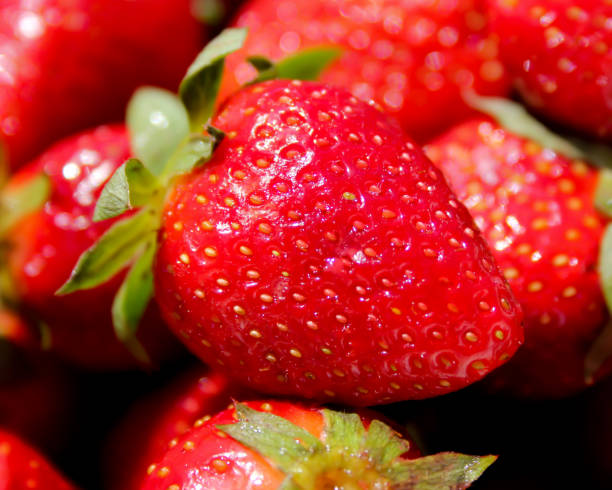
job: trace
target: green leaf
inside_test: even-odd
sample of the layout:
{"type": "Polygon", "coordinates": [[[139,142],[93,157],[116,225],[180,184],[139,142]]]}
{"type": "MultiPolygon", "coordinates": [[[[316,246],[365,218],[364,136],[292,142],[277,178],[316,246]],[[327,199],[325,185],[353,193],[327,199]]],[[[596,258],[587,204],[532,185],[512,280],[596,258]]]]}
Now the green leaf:
{"type": "Polygon", "coordinates": [[[156,248],[156,234],[152,231],[139,258],[135,261],[115,296],[112,308],[112,318],[116,336],[120,341],[125,342],[135,337],[142,317],[153,295],[153,273],[152,269],[156,248]]]}
{"type": "Polygon", "coordinates": [[[279,416],[270,413],[257,411],[243,404],[238,403],[235,405],[238,422],[233,424],[218,426],[218,428],[238,441],[251,448],[272,461],[285,473],[291,473],[294,467],[309,456],[314,451],[322,451],[324,447],[321,441],[304,429],[279,416]]]}
{"type": "Polygon", "coordinates": [[[472,91],[468,91],[463,94],[463,98],[469,106],[494,118],[503,127],[516,134],[534,141],[543,147],[551,149],[571,159],[585,159],[586,155],[576,146],[560,136],[554,133],[528,113],[522,105],[507,99],[494,97],[483,97],[476,94],[472,91]]]}
{"type": "Polygon", "coordinates": [[[155,193],[160,191],[161,185],[157,179],[139,160],[131,158],[119,167],[111,177],[103,189],[94,209],[93,221],[100,221],[118,216],[131,209],[147,204],[155,193]]]}
{"type": "Polygon", "coordinates": [[[322,72],[334,61],[342,55],[343,51],[339,47],[331,46],[322,46],[305,49],[283,59],[276,64],[276,69],[278,73],[278,78],[284,79],[307,80],[317,80],[322,72]]]}
{"type": "Polygon", "coordinates": [[[58,290],[56,294],[62,295],[71,293],[75,291],[93,288],[105,282],[128,265],[138,251],[156,228],[158,217],[148,209],[144,209],[138,213],[114,223],[99,240],[81,255],[67,282],[58,290]]]}
{"type": "Polygon", "coordinates": [[[140,159],[147,168],[155,175],[160,175],[169,157],[189,133],[189,122],[187,113],[181,101],[175,94],[162,89],[150,87],[145,87],[137,90],[128,104],[126,121],[129,129],[132,150],[136,158],[140,159]]]}
{"type": "Polygon", "coordinates": [[[365,440],[366,431],[359,415],[353,413],[349,414],[331,410],[323,409],[325,440],[326,445],[330,447],[343,447],[351,452],[358,453],[362,451],[365,440]]]}
{"type": "Polygon", "coordinates": [[[191,9],[193,14],[196,19],[205,24],[212,26],[218,25],[223,19],[226,13],[226,8],[224,2],[221,0],[194,0],[191,4],[192,8],[191,9]]]}
{"type": "Polygon", "coordinates": [[[497,458],[493,456],[486,456],[482,457],[465,455],[456,453],[441,453],[412,460],[405,460],[395,465],[392,471],[393,490],[462,490],[468,488],[497,458]]]}
{"type": "Polygon", "coordinates": [[[325,69],[334,61],[342,55],[342,51],[339,47],[329,46],[324,46],[320,47],[314,47],[300,51],[281,60],[275,64],[267,58],[262,56],[251,56],[248,60],[258,71],[258,75],[252,83],[257,83],[273,79],[308,80],[317,80],[325,69]]]}
{"type": "Polygon", "coordinates": [[[185,141],[176,151],[170,159],[164,173],[164,177],[171,177],[189,172],[196,167],[204,163],[210,159],[213,153],[216,143],[215,138],[205,135],[193,135],[189,140],[185,141]]]}
{"type": "Polygon", "coordinates": [[[189,68],[179,87],[179,94],[188,112],[191,131],[195,133],[200,133],[212,114],[214,109],[223,71],[225,57],[243,46],[248,30],[241,28],[230,28],[224,30],[203,49],[189,68]]]}
{"type": "Polygon", "coordinates": [[[612,218],[612,170],[604,169],[599,172],[598,184],[595,191],[594,202],[596,207],[600,212],[608,217],[612,218]]]}
{"type": "Polygon", "coordinates": [[[389,426],[378,420],[373,420],[368,428],[366,443],[366,449],[371,458],[379,465],[383,466],[389,464],[397,458],[409,450],[410,446],[409,442],[399,437],[389,426]]]}
{"type": "Polygon", "coordinates": [[[0,235],[5,233],[21,219],[27,215],[43,207],[51,192],[51,184],[48,176],[44,173],[40,173],[25,182],[4,187],[0,199],[0,235]]]}
{"type": "Polygon", "coordinates": [[[600,243],[599,260],[599,271],[600,281],[602,289],[608,310],[612,312],[612,224],[608,224],[603,234],[603,237],[600,243]]]}
{"type": "Polygon", "coordinates": [[[577,147],[582,153],[584,159],[595,165],[602,168],[612,169],[612,148],[609,146],[601,143],[591,142],[573,137],[569,138],[569,139],[573,145],[577,147]]]}

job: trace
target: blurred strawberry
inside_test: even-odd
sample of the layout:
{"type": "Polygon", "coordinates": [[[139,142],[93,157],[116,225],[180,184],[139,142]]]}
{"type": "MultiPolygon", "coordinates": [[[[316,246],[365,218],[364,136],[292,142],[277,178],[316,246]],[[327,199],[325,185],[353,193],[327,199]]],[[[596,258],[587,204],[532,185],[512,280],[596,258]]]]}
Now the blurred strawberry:
{"type": "Polygon", "coordinates": [[[498,58],[498,37],[488,33],[484,2],[479,0],[301,0],[274,2],[263,0],[250,0],[242,9],[235,22],[235,26],[248,27],[250,34],[244,49],[228,58],[228,72],[221,92],[226,95],[254,77],[254,70],[245,61],[245,55],[264,55],[276,60],[299,50],[321,45],[338,45],[343,51],[343,56],[322,74],[321,81],[345,87],[362,100],[374,99],[388,112],[396,116],[410,135],[422,141],[464,118],[472,112],[459,97],[461,90],[471,88],[482,94],[505,95],[510,87],[503,67],[498,58]]]}
{"type": "Polygon", "coordinates": [[[528,105],[540,114],[556,124],[564,124],[595,137],[610,141],[612,136],[612,2],[599,0],[583,0],[579,2],[567,0],[489,0],[491,13],[491,28],[501,39],[500,55],[521,94],[528,105]]]}
{"type": "MultiPolygon", "coordinates": [[[[606,356],[600,358],[591,373],[588,364],[595,340],[603,331],[608,317],[597,266],[605,220],[595,208],[594,199],[599,174],[583,161],[564,155],[563,151],[540,141],[538,130],[532,126],[532,120],[518,115],[508,115],[531,136],[522,135],[491,120],[482,118],[460,124],[426,146],[426,153],[442,170],[461,201],[465,203],[488,242],[495,258],[521,304],[525,315],[525,343],[511,362],[491,376],[490,381],[496,388],[525,396],[560,397],[575,393],[610,371],[612,364],[605,364],[606,356]]],[[[501,107],[514,108],[508,102],[501,107]]]]}
{"type": "Polygon", "coordinates": [[[147,469],[151,462],[160,459],[171,446],[198,421],[211,416],[227,407],[233,397],[243,396],[244,390],[231,383],[225,375],[217,372],[210,372],[202,367],[198,367],[171,381],[169,385],[151,396],[136,403],[113,433],[108,445],[107,486],[115,490],[137,490],[146,475],[147,469]]]}
{"type": "Polygon", "coordinates": [[[46,490],[75,490],[74,486],[66,481],[61,474],[37,452],[17,437],[0,428],[0,490],[23,490],[39,488],[46,490]]]}
{"type": "Polygon", "coordinates": [[[24,438],[40,447],[56,450],[61,447],[65,439],[67,425],[73,400],[73,394],[67,374],[47,353],[41,351],[41,342],[31,332],[24,322],[14,314],[0,309],[0,425],[24,438]]]}
{"type": "Polygon", "coordinates": [[[96,199],[112,173],[132,154],[125,126],[100,126],[100,127],[68,138],[54,145],[33,162],[12,177],[3,193],[5,207],[3,240],[9,244],[5,258],[12,277],[14,291],[20,306],[46,325],[51,349],[65,358],[80,365],[98,369],[124,368],[133,367],[146,362],[138,342],[142,341],[148,354],[157,361],[177,348],[154,307],[148,310],[136,338],[133,332],[126,332],[122,343],[113,330],[111,306],[123,278],[120,273],[97,288],[68,296],[57,297],[55,293],[68,277],[77,258],[109,228],[110,222],[92,223],[96,199]],[[138,361],[132,354],[141,355],[138,361]],[[12,214],[19,216],[11,220],[12,214]]]}
{"type": "Polygon", "coordinates": [[[122,118],[125,104],[135,88],[146,83],[175,89],[187,66],[202,44],[202,26],[191,16],[189,0],[8,0],[0,3],[0,138],[6,145],[10,164],[14,169],[25,163],[58,138],[93,125],[122,118]]]}

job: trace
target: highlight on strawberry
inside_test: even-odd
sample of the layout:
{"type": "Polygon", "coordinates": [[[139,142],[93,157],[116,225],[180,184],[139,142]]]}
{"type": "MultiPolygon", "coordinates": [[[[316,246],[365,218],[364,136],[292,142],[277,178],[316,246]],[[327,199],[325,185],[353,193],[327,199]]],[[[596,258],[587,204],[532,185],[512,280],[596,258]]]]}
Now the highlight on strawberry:
{"type": "MultiPolygon", "coordinates": [[[[191,65],[180,87],[180,100],[166,92],[146,89],[135,95],[127,114],[135,159],[129,159],[112,175],[97,203],[94,219],[108,219],[135,210],[115,223],[81,257],[60,295],[95,287],[130,266],[113,306],[113,316],[129,330],[136,327],[153,294],[173,332],[199,357],[260,392],[339,401],[359,406],[428,397],[454,391],[478,380],[509,359],[522,342],[521,311],[465,207],[456,200],[440,173],[392,119],[340,88],[308,81],[272,80],[250,84],[228,100],[212,118],[225,56],[242,46],[247,32],[242,29],[228,29],[211,42],[191,65]]],[[[319,58],[328,64],[330,56],[317,57],[310,51],[275,65],[260,58],[251,59],[265,80],[273,74],[315,76],[324,67],[311,64],[319,58]]]]}

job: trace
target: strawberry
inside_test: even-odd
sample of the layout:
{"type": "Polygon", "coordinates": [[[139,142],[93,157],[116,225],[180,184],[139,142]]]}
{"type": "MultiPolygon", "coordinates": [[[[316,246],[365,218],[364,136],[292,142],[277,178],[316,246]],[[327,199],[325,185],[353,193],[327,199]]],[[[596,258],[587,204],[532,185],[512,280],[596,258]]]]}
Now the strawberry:
{"type": "Polygon", "coordinates": [[[108,488],[129,490],[139,488],[150,463],[161,458],[170,447],[202,417],[211,416],[230,405],[231,397],[235,397],[245,391],[235,386],[223,373],[211,372],[199,367],[185,373],[158,392],[134,405],[113,433],[108,445],[108,488]]]}
{"type": "Polygon", "coordinates": [[[93,125],[117,119],[123,115],[124,106],[134,89],[145,83],[175,88],[189,62],[201,47],[202,38],[201,25],[190,15],[189,0],[134,0],[39,0],[35,2],[23,0],[8,0],[0,4],[0,137],[6,144],[10,163],[13,168],[21,166],[59,138],[93,125]]]}
{"type": "MultiPolygon", "coordinates": [[[[192,136],[160,175],[182,172],[163,201],[164,181],[150,186],[145,197],[137,174],[146,182],[157,179],[143,164],[130,159],[114,177],[97,204],[106,216],[115,216],[132,200],[142,210],[104,238],[79,261],[65,289],[76,290],[96,274],[91,257],[110,257],[107,267],[123,267],[113,251],[136,247],[136,236],[150,248],[134,268],[134,279],[153,262],[151,247],[157,249],[154,271],[156,300],[173,331],[201,360],[222,367],[246,385],[263,392],[366,405],[433,396],[456,390],[479,379],[508,359],[522,342],[521,312],[464,207],[457,202],[440,173],[393,120],[343,89],[313,82],[278,80],[250,86],[230,99],[208,129],[210,136],[192,136]],[[158,240],[151,228],[162,227],[158,240]]],[[[242,30],[227,30],[198,56],[180,90],[191,118],[192,132],[200,131],[214,104],[215,74],[222,72],[218,53],[240,45],[242,30]]],[[[133,297],[143,300],[134,285],[133,297]]],[[[158,112],[151,103],[146,110],[158,112]]]]}
{"type": "Polygon", "coordinates": [[[501,38],[500,55],[525,102],[538,113],[557,124],[563,124],[608,141],[612,138],[612,48],[612,5],[609,1],[587,0],[576,2],[569,0],[490,0],[491,28],[501,38]]]}
{"type": "MultiPolygon", "coordinates": [[[[581,390],[594,380],[585,377],[587,357],[596,338],[602,331],[608,316],[597,269],[598,254],[605,222],[594,206],[594,196],[599,174],[581,160],[572,159],[549,145],[541,146],[534,138],[521,135],[488,118],[478,118],[456,126],[426,146],[426,153],[441,169],[461,201],[467,206],[490,246],[494,256],[522,306],[525,316],[525,344],[509,364],[493,375],[491,382],[496,388],[522,396],[555,397],[567,396],[581,390]]],[[[599,370],[598,378],[609,372],[608,368],[599,370]]]]}
{"type": "MultiPolygon", "coordinates": [[[[13,213],[22,210],[11,208],[10,194],[23,193],[21,200],[30,205],[33,196],[43,201],[9,223],[11,212],[5,214],[5,239],[9,244],[6,260],[20,305],[46,324],[51,348],[63,357],[81,365],[99,369],[133,367],[140,364],[121,341],[117,339],[112,327],[111,305],[123,278],[119,275],[92,290],[65,297],[56,297],[55,292],[67,278],[76,259],[105,232],[111,223],[92,223],[96,199],[111,174],[131,153],[130,146],[125,127],[119,125],[100,127],[68,138],[56,144],[14,176],[8,184],[5,196],[6,205],[13,213]],[[46,189],[41,188],[41,182],[46,182],[46,189]]],[[[157,360],[171,350],[173,344],[154,308],[147,312],[145,320],[147,326],[138,336],[157,360]]],[[[125,339],[130,348],[133,336],[128,333],[125,339]]],[[[24,206],[23,202],[12,206],[24,206]]]]}
{"type": "Polygon", "coordinates": [[[255,487],[270,490],[282,488],[298,488],[306,490],[328,488],[442,488],[465,489],[496,459],[492,456],[477,457],[446,453],[420,458],[409,440],[404,439],[378,419],[279,401],[260,401],[236,405],[212,417],[202,418],[157,462],[150,466],[142,490],[193,488],[233,489],[255,487]]]}
{"type": "Polygon", "coordinates": [[[23,490],[35,488],[43,488],[47,490],[71,490],[76,487],[66,481],[62,475],[36,451],[14,435],[0,428],[0,490],[23,490]]]}
{"type": "Polygon", "coordinates": [[[508,94],[509,84],[504,69],[497,56],[498,37],[488,33],[484,2],[477,0],[298,0],[279,4],[265,0],[251,0],[242,9],[235,22],[236,26],[250,28],[250,37],[242,51],[228,58],[228,72],[222,93],[228,94],[253,76],[253,69],[244,61],[245,55],[263,55],[277,59],[305,48],[328,44],[340,46],[344,55],[323,73],[321,80],[347,88],[357,97],[366,101],[373,98],[388,112],[396,116],[411,136],[423,141],[466,117],[471,111],[459,97],[461,90],[471,88],[482,94],[503,95],[508,94]]]}
{"type": "Polygon", "coordinates": [[[67,374],[47,353],[41,352],[41,346],[24,321],[9,311],[0,311],[0,426],[5,428],[42,447],[57,449],[65,435],[66,427],[73,401],[73,391],[70,386],[67,374]]]}

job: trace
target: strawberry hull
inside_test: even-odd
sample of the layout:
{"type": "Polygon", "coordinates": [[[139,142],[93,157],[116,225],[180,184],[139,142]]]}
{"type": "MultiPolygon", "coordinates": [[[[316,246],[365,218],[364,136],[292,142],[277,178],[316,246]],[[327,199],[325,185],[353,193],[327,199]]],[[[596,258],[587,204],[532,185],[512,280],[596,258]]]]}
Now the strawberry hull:
{"type": "Polygon", "coordinates": [[[166,203],[156,266],[156,298],[169,325],[195,354],[261,392],[337,401],[360,406],[446,394],[474,382],[509,359],[522,341],[521,312],[469,215],[447,187],[442,176],[398,126],[374,108],[360,102],[349,93],[320,84],[280,81],[247,88],[230,100],[212,124],[228,134],[207,165],[179,181],[166,203]]]}

